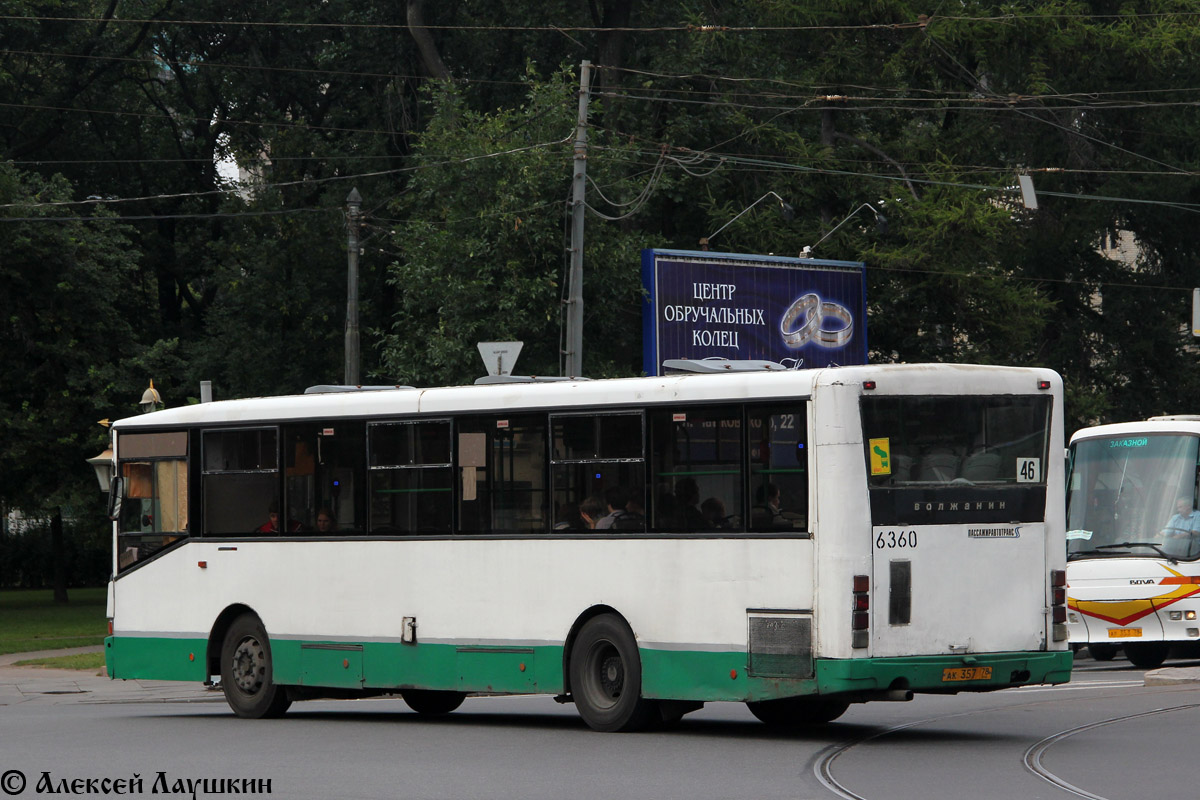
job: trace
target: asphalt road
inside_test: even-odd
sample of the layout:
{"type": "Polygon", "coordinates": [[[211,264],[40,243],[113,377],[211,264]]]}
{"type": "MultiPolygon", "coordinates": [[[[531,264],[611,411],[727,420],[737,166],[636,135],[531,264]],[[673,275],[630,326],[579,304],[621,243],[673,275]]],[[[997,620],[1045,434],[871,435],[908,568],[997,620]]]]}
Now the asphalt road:
{"type": "MultiPolygon", "coordinates": [[[[688,798],[789,798],[862,798],[896,800],[1089,797],[1093,798],[1196,797],[1195,780],[1190,773],[1193,729],[1200,720],[1200,683],[1177,679],[1146,687],[1143,672],[1120,660],[1104,664],[1081,660],[1072,683],[1061,687],[1033,687],[983,695],[923,696],[909,703],[855,705],[836,723],[795,734],[773,733],[737,704],[711,704],[669,730],[638,734],[600,734],[588,730],[572,709],[545,697],[471,698],[453,715],[436,719],[419,718],[398,699],[300,702],[280,721],[235,719],[218,693],[190,684],[112,681],[96,676],[0,667],[0,796],[87,795],[115,794],[139,776],[142,796],[218,796],[221,780],[253,780],[260,793],[282,798],[688,798]]],[[[1200,673],[1200,662],[1159,673],[1185,679],[1200,673]]]]}

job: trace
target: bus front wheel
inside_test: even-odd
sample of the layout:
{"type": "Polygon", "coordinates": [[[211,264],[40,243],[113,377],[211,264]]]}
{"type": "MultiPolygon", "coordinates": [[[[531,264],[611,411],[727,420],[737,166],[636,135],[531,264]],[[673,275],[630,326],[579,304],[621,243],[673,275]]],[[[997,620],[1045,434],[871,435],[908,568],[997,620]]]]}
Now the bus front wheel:
{"type": "Polygon", "coordinates": [[[773,700],[747,702],[747,706],[753,715],[769,726],[783,728],[814,724],[822,724],[830,722],[839,717],[849,708],[849,702],[819,697],[792,697],[773,700]]]}
{"type": "Polygon", "coordinates": [[[585,623],[571,650],[569,670],[572,695],[579,713],[588,726],[597,731],[610,732],[636,731],[647,727],[653,719],[657,709],[656,704],[641,697],[641,669],[639,652],[633,634],[621,618],[613,614],[601,614],[585,623]]]}
{"type": "Polygon", "coordinates": [[[1125,650],[1128,660],[1135,666],[1146,669],[1158,668],[1165,660],[1171,646],[1166,642],[1143,642],[1145,643],[1129,644],[1125,645],[1125,650]]]}
{"type": "Polygon", "coordinates": [[[227,703],[237,716],[247,718],[273,718],[281,716],[292,703],[286,689],[274,683],[270,643],[261,621],[253,614],[244,614],[235,619],[224,637],[221,653],[221,684],[227,703]]]}
{"type": "Polygon", "coordinates": [[[1113,660],[1117,652],[1117,646],[1104,643],[1089,643],[1087,646],[1088,651],[1093,660],[1100,662],[1109,661],[1113,660]]]}
{"type": "Polygon", "coordinates": [[[405,690],[401,693],[404,701],[412,710],[423,716],[437,716],[447,714],[457,709],[463,702],[465,698],[465,693],[449,691],[421,690],[405,690]]]}

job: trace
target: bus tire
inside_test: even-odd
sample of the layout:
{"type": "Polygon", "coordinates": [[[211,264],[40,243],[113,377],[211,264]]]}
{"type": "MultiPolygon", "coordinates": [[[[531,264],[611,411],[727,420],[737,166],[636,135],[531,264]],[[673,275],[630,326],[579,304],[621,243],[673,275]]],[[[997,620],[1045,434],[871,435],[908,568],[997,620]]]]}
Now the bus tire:
{"type": "Polygon", "coordinates": [[[224,638],[221,651],[221,684],[227,703],[237,716],[245,718],[278,718],[287,710],[292,702],[285,688],[272,681],[273,670],[270,643],[261,621],[254,614],[243,614],[234,620],[224,638]]]}
{"type": "Polygon", "coordinates": [[[747,702],[747,707],[754,716],[769,726],[779,728],[790,728],[831,722],[841,716],[849,708],[849,702],[835,699],[818,697],[793,697],[773,700],[747,702]]]}
{"type": "Polygon", "coordinates": [[[1169,652],[1170,644],[1166,642],[1145,642],[1133,644],[1126,644],[1124,647],[1126,655],[1131,664],[1140,668],[1151,669],[1159,667],[1165,660],[1169,652]]]}
{"type": "Polygon", "coordinates": [[[466,697],[465,693],[452,691],[418,690],[402,690],[402,697],[406,704],[415,712],[423,716],[441,716],[452,712],[461,706],[466,697]]]}
{"type": "Polygon", "coordinates": [[[608,732],[626,732],[644,729],[655,719],[657,705],[641,697],[641,665],[637,644],[631,631],[621,618],[613,614],[602,614],[587,621],[579,633],[571,650],[569,669],[571,690],[578,712],[588,726],[597,731],[608,732]]]}
{"type": "Polygon", "coordinates": [[[1092,659],[1099,662],[1110,661],[1115,657],[1117,650],[1117,646],[1103,643],[1088,643],[1087,648],[1088,652],[1092,659]]]}

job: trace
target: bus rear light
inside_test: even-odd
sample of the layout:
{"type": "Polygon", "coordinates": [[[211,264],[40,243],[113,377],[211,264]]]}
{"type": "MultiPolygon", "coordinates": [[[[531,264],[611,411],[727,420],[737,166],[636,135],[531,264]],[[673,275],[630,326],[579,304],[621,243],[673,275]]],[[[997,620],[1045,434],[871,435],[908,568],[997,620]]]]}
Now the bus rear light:
{"type": "Polygon", "coordinates": [[[870,578],[866,575],[854,575],[852,583],[853,590],[852,601],[852,648],[866,648],[868,644],[868,632],[870,625],[870,617],[869,613],[870,603],[869,591],[870,587],[870,578]]]}
{"type": "Polygon", "coordinates": [[[872,380],[868,380],[863,382],[863,389],[869,391],[876,389],[876,382],[872,380]]]}
{"type": "Polygon", "coordinates": [[[1048,380],[1037,380],[1037,386],[1038,390],[1048,390],[1051,386],[1051,382],[1048,380]]]}
{"type": "Polygon", "coordinates": [[[114,626],[113,625],[113,619],[109,618],[107,621],[107,625],[108,635],[111,636],[113,635],[114,626]]]}
{"type": "Polygon", "coordinates": [[[1052,570],[1050,574],[1051,596],[1051,605],[1050,612],[1052,623],[1052,637],[1055,642],[1066,641],[1069,637],[1066,624],[1069,615],[1066,607],[1067,599],[1067,583],[1065,570],[1052,570]]]}

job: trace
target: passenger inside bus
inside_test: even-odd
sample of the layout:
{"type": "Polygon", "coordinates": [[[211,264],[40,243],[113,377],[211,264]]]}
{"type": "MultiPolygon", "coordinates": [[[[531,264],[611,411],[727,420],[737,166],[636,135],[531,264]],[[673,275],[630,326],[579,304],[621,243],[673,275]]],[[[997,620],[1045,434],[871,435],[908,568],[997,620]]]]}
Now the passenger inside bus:
{"type": "Polygon", "coordinates": [[[699,508],[700,496],[699,488],[696,480],[690,476],[682,478],[676,482],[674,493],[676,516],[676,530],[689,532],[705,530],[704,518],[699,508]]]}
{"type": "Polygon", "coordinates": [[[646,523],[646,511],[644,502],[639,491],[635,490],[629,493],[629,498],[625,507],[625,514],[620,517],[615,527],[622,530],[637,530],[644,531],[646,523]]]}
{"type": "Polygon", "coordinates": [[[1193,502],[1191,497],[1185,495],[1179,497],[1176,502],[1176,512],[1169,520],[1163,530],[1164,535],[1171,550],[1182,553],[1190,553],[1196,545],[1197,536],[1200,532],[1200,512],[1193,507],[1193,502]]]}
{"type": "Polygon", "coordinates": [[[319,534],[328,534],[336,532],[337,529],[336,522],[331,512],[327,508],[322,508],[317,512],[316,519],[316,529],[319,534]]]}
{"type": "Polygon", "coordinates": [[[603,514],[603,506],[599,498],[593,496],[589,496],[583,500],[579,507],[579,514],[584,526],[584,530],[590,530],[595,528],[597,522],[603,514]]]}
{"type": "Polygon", "coordinates": [[[769,483],[759,486],[756,492],[756,502],[752,510],[754,527],[758,530],[786,527],[790,527],[790,522],[784,517],[780,503],[780,489],[775,483],[769,483]]]}
{"type": "Polygon", "coordinates": [[[619,517],[626,513],[625,508],[628,501],[626,490],[619,486],[611,486],[606,489],[604,494],[607,513],[596,521],[594,528],[599,531],[614,528],[619,517]]]}
{"type": "MultiPolygon", "coordinates": [[[[264,534],[280,533],[282,529],[282,524],[280,518],[278,503],[273,500],[268,509],[268,520],[257,528],[255,533],[264,534]]],[[[297,520],[290,520],[287,527],[288,532],[297,532],[302,528],[297,520]]]]}
{"type": "Polygon", "coordinates": [[[726,514],[724,502],[719,498],[714,496],[708,498],[701,503],[700,509],[705,521],[705,529],[710,530],[720,530],[728,528],[730,521],[726,514]]]}

